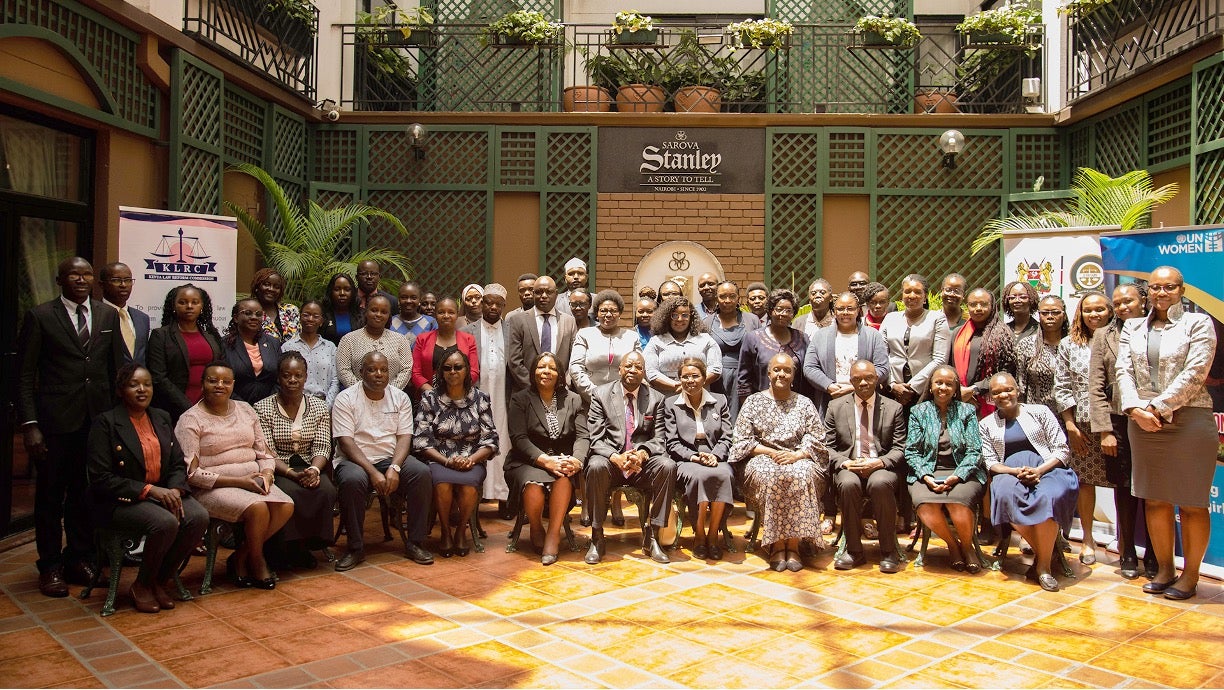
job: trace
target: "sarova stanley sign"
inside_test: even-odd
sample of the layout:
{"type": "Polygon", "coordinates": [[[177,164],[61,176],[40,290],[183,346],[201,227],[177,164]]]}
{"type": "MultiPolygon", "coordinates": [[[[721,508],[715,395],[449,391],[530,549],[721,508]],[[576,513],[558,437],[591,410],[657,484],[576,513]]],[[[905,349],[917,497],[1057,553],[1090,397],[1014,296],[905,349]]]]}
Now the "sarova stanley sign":
{"type": "Polygon", "coordinates": [[[762,129],[716,128],[622,128],[606,127],[599,130],[599,168],[598,191],[609,193],[763,193],[765,133],[762,129]]]}

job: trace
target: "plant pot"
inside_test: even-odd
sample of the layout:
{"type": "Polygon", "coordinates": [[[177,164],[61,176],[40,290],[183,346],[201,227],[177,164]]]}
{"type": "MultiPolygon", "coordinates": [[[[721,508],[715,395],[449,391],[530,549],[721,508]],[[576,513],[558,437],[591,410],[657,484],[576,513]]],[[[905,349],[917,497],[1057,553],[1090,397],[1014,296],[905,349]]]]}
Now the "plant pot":
{"type": "Polygon", "coordinates": [[[915,93],[915,107],[914,112],[920,114],[927,113],[946,114],[959,113],[960,111],[957,105],[957,95],[949,90],[927,90],[915,93]]]}
{"type": "Polygon", "coordinates": [[[1010,34],[994,32],[969,32],[967,35],[967,43],[973,45],[1014,45],[1018,43],[1010,34]]]}
{"type": "Polygon", "coordinates": [[[722,99],[720,91],[716,88],[701,86],[685,86],[676,90],[673,97],[676,112],[721,112],[722,99]]]}
{"type": "Polygon", "coordinates": [[[571,86],[563,90],[562,108],[564,112],[611,112],[614,101],[612,96],[606,89],[596,86],[571,86]]]}
{"type": "Polygon", "coordinates": [[[497,45],[510,46],[528,46],[537,45],[537,44],[519,36],[511,36],[503,34],[495,34],[494,39],[494,43],[497,45]]]}
{"type": "Polygon", "coordinates": [[[776,37],[765,37],[761,39],[759,47],[752,44],[752,35],[748,32],[740,32],[740,44],[745,47],[752,48],[767,48],[775,46],[778,42],[776,37]]]}
{"type": "Polygon", "coordinates": [[[657,43],[659,30],[655,29],[649,30],[623,31],[619,33],[613,32],[614,43],[621,45],[653,45],[657,43]]]}
{"type": "Polygon", "coordinates": [[[666,99],[666,92],[661,87],[642,84],[628,84],[617,89],[616,102],[618,112],[662,112],[666,99]]]}
{"type": "Polygon", "coordinates": [[[869,46],[903,47],[899,41],[890,39],[880,33],[869,31],[863,32],[863,44],[869,46]]]}
{"type": "Polygon", "coordinates": [[[430,46],[433,42],[433,33],[430,29],[402,27],[398,28],[389,29],[384,32],[384,42],[393,45],[420,46],[430,46]]]}

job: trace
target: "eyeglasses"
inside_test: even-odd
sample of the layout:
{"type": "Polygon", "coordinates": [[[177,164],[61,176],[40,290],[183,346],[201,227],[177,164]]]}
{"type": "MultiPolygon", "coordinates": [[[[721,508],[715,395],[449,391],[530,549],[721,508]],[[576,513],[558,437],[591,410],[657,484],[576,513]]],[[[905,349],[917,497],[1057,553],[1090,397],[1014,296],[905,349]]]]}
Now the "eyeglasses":
{"type": "Polygon", "coordinates": [[[781,315],[790,314],[794,314],[794,309],[790,307],[778,306],[773,309],[773,313],[781,315]]]}
{"type": "Polygon", "coordinates": [[[613,308],[600,308],[597,313],[600,315],[617,315],[621,312],[617,309],[613,308]]]}
{"type": "Polygon", "coordinates": [[[1044,316],[1056,316],[1063,315],[1065,312],[1062,310],[1039,310],[1039,315],[1044,316]]]}
{"type": "Polygon", "coordinates": [[[134,279],[130,278],[112,278],[105,281],[112,285],[120,286],[131,285],[134,283],[134,279]]]}
{"type": "Polygon", "coordinates": [[[444,372],[460,372],[466,369],[465,365],[459,364],[454,364],[450,365],[443,365],[440,369],[444,372]]]}
{"type": "Polygon", "coordinates": [[[951,287],[943,288],[942,293],[946,295],[964,295],[964,290],[960,288],[951,287]]]}
{"type": "Polygon", "coordinates": [[[250,318],[253,317],[263,318],[265,314],[262,310],[259,311],[241,310],[237,313],[241,316],[250,318]]]}
{"type": "Polygon", "coordinates": [[[1154,284],[1149,284],[1148,287],[1149,292],[1175,293],[1182,288],[1182,284],[1168,284],[1164,285],[1154,284]]]}

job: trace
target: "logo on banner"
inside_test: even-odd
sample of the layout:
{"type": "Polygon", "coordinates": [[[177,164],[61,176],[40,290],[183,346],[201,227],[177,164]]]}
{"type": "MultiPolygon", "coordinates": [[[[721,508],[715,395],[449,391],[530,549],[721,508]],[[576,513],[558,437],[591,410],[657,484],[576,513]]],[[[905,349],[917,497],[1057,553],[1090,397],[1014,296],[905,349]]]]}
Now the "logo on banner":
{"type": "Polygon", "coordinates": [[[162,235],[159,243],[148,255],[154,258],[145,258],[146,272],[143,277],[150,280],[171,280],[180,281],[187,280],[209,282],[217,281],[217,263],[207,261],[210,257],[199,237],[186,236],[182,228],[178,229],[177,235],[162,235]]]}
{"type": "Polygon", "coordinates": [[[639,173],[644,177],[640,185],[656,192],[704,192],[719,191],[722,173],[719,169],[723,162],[723,154],[703,150],[700,142],[689,138],[685,131],[677,130],[671,140],[643,146],[639,173]]]}
{"type": "Polygon", "coordinates": [[[1025,261],[1018,264],[1016,268],[1017,280],[1029,283],[1040,293],[1048,292],[1053,284],[1053,265],[1048,259],[1042,263],[1025,261]]]}
{"type": "Polygon", "coordinates": [[[1173,243],[1162,243],[1157,245],[1157,251],[1162,255],[1213,253],[1219,253],[1224,252],[1224,230],[1181,233],[1175,235],[1173,243]]]}
{"type": "Polygon", "coordinates": [[[1082,296],[1085,292],[1094,291],[1102,291],[1104,286],[1105,278],[1101,257],[1094,255],[1085,255],[1076,260],[1072,266],[1071,273],[1071,281],[1074,289],[1073,296],[1082,296]]]}

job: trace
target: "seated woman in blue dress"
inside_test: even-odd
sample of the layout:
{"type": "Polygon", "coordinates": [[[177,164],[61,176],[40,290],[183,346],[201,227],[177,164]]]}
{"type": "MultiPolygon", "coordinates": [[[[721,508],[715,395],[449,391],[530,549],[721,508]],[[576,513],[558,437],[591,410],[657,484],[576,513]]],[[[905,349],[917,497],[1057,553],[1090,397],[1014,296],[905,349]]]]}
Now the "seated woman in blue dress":
{"type": "Polygon", "coordinates": [[[1053,413],[1046,405],[1019,404],[1017,383],[1010,373],[999,373],[989,378],[989,390],[996,411],[981,420],[979,427],[983,445],[982,460],[993,477],[991,484],[991,511],[994,524],[1011,524],[1034,549],[1034,562],[1026,575],[1047,591],[1058,591],[1059,584],[1051,572],[1051,563],[1059,528],[1066,529],[1075,511],[1078,493],[1078,478],[1067,465],[1070,453],[1064,434],[1053,413]]]}

